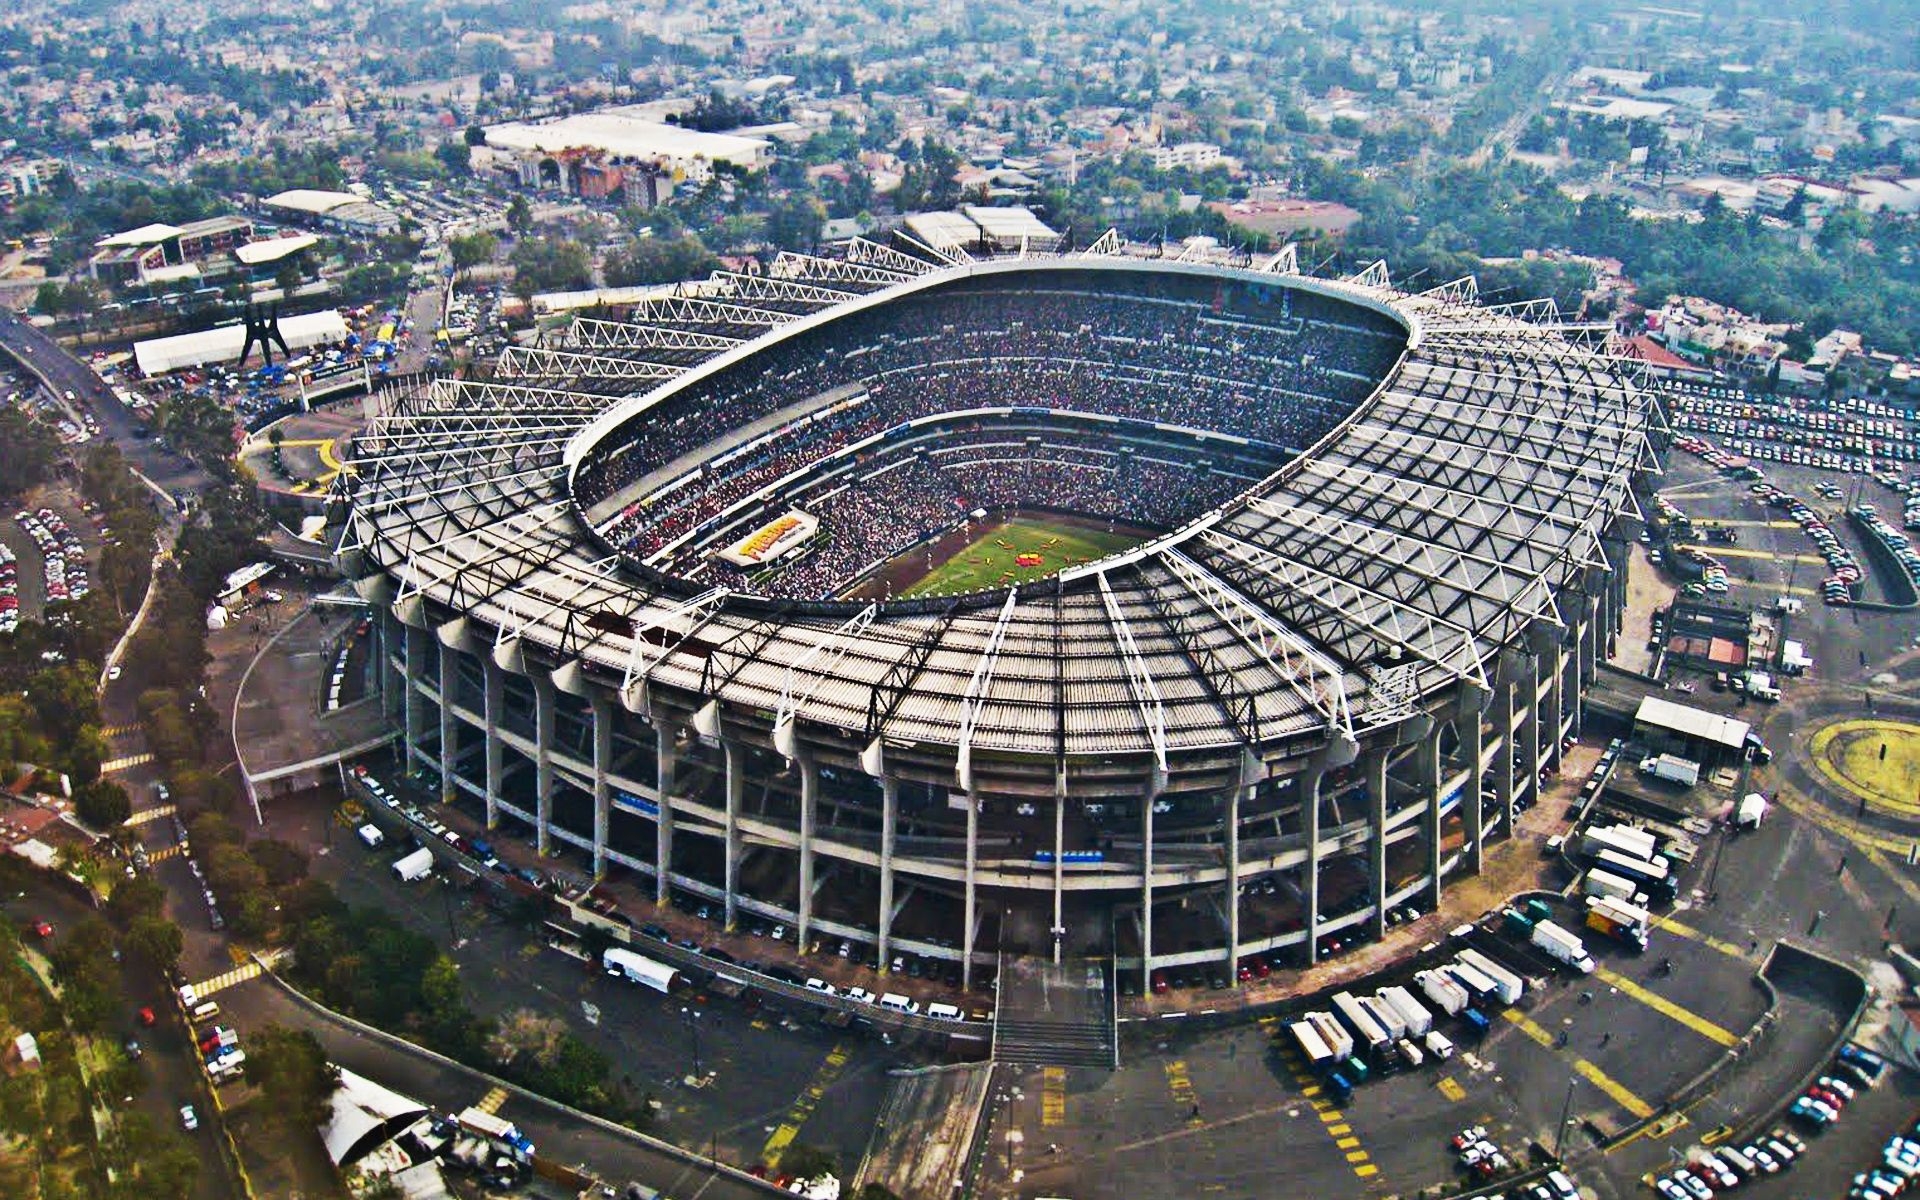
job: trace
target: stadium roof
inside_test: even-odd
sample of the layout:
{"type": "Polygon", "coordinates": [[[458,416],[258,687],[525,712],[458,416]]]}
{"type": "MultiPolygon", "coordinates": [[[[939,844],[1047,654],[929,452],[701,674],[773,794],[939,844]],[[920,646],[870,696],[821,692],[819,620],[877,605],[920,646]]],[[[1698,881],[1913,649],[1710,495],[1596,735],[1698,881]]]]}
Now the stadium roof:
{"type": "Polygon", "coordinates": [[[742,166],[757,166],[770,144],[765,139],[699,131],[649,120],[617,108],[599,112],[574,115],[537,123],[511,122],[486,128],[486,144],[504,149],[533,150],[555,153],[570,149],[592,148],[620,157],[688,162],[695,159],[730,162],[742,166]]]}
{"type": "Polygon", "coordinates": [[[293,210],[314,215],[324,215],[345,205],[364,202],[362,197],[351,192],[313,189],[289,189],[267,198],[262,202],[268,206],[293,210]]]}
{"type": "Polygon", "coordinates": [[[253,242],[235,248],[234,257],[242,263],[251,266],[273,262],[318,244],[319,237],[309,234],[299,234],[253,242]]]}
{"type": "Polygon", "coordinates": [[[957,250],[964,251],[977,245],[981,232],[977,224],[958,212],[943,211],[909,215],[905,220],[905,227],[912,236],[933,250],[945,253],[957,250]]]}
{"type": "Polygon", "coordinates": [[[152,223],[144,226],[114,234],[96,241],[96,245],[103,248],[149,246],[178,235],[183,231],[179,227],[162,223],[152,223]]]}
{"type": "MultiPolygon", "coordinates": [[[[149,377],[199,366],[237,360],[245,345],[245,325],[233,324],[187,334],[136,342],[134,348],[135,362],[142,374],[149,377]]],[[[280,318],[279,326],[290,350],[295,351],[344,340],[348,332],[345,321],[336,310],[280,318]]]]}
{"type": "Polygon", "coordinates": [[[1029,209],[1023,206],[984,206],[966,205],[960,211],[986,236],[1007,249],[1017,249],[1024,242],[1036,248],[1052,249],[1062,236],[1046,225],[1029,209]]]}
{"type": "Polygon", "coordinates": [[[1109,234],[1081,253],[932,264],[857,238],[839,259],[782,254],[763,277],[713,277],[731,296],[653,296],[618,321],[581,318],[550,344],[509,350],[493,382],[438,380],[405,394],[354,443],[358,475],[341,477],[353,503],[340,559],[367,598],[517,671],[541,656],[569,692],[594,675],[636,712],[669,699],[698,713],[771,714],[775,743],[801,729],[843,731],[843,745],[951,747],[961,787],[970,786],[973,752],[1056,757],[1232,752],[1250,744],[1271,757],[1400,722],[1431,699],[1488,694],[1503,652],[1561,638],[1573,619],[1561,603],[1590,603],[1610,570],[1601,541],[1618,513],[1634,511],[1629,479],[1648,460],[1651,401],[1627,365],[1569,343],[1550,304],[1479,308],[1470,278],[1414,295],[1394,288],[1381,263],[1345,281],[1299,276],[1284,253],[1254,266],[1200,249],[1162,260],[1109,234]],[[1241,498],[1185,528],[1033,586],[946,603],[776,605],[722,588],[619,571],[579,517],[570,472],[606,435],[690,379],[755,355],[769,341],[935,286],[1056,270],[1172,273],[1272,281],[1393,316],[1409,329],[1403,358],[1341,428],[1241,498]]]}

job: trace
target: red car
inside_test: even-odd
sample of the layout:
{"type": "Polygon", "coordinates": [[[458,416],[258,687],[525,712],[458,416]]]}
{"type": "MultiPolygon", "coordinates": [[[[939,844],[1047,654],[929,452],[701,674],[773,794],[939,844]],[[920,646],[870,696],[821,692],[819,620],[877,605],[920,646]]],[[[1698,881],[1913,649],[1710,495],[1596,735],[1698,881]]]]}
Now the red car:
{"type": "Polygon", "coordinates": [[[30,928],[33,933],[42,939],[50,939],[54,933],[54,925],[44,920],[37,920],[31,924],[30,928]]]}
{"type": "Polygon", "coordinates": [[[138,1010],[138,1019],[143,1026],[151,1027],[155,1025],[157,1019],[154,1010],[150,1007],[143,1007],[138,1010]]]}

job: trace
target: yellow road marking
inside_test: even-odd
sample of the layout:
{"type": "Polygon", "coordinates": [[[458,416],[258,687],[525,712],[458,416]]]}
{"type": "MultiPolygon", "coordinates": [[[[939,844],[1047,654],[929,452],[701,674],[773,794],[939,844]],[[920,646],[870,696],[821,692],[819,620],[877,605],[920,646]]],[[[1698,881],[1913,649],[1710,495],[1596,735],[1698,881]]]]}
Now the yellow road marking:
{"type": "Polygon", "coordinates": [[[1634,999],[1678,1023],[1723,1046],[1732,1046],[1740,1040],[1736,1034],[1609,969],[1602,968],[1596,973],[1599,978],[1634,999]]]}
{"type": "Polygon", "coordinates": [[[136,826],[150,821],[176,815],[176,806],[168,804],[153,807],[132,812],[124,823],[129,826],[136,826]]]}
{"type": "Polygon", "coordinates": [[[1064,1125],[1065,1113],[1065,1092],[1066,1072],[1063,1067],[1050,1066],[1043,1068],[1042,1076],[1043,1083],[1042,1098],[1042,1127],[1064,1125]]]}
{"type": "Polygon", "coordinates": [[[142,752],[136,754],[113,759],[101,764],[99,769],[102,774],[127,770],[137,766],[148,764],[155,760],[154,754],[150,752],[142,752]]]}
{"type": "Polygon", "coordinates": [[[260,964],[253,962],[249,962],[241,966],[205,981],[194,985],[195,994],[202,999],[211,994],[257,977],[263,973],[260,964]]]}
{"type": "Polygon", "coordinates": [[[1646,1119],[1655,1111],[1652,1106],[1585,1059],[1579,1059],[1572,1065],[1575,1073],[1592,1083],[1617,1104],[1628,1111],[1637,1119],[1646,1119]]]}
{"type": "MultiPolygon", "coordinates": [[[[1345,1113],[1322,1095],[1323,1090],[1315,1080],[1304,1061],[1286,1042],[1282,1042],[1282,1056],[1311,1107],[1323,1122],[1323,1126],[1359,1177],[1366,1178],[1378,1173],[1378,1168],[1369,1161],[1369,1154],[1361,1145],[1360,1139],[1353,1136],[1345,1113]]],[[[1167,1066],[1170,1083],[1177,1067],[1181,1078],[1186,1078],[1185,1062],[1175,1062],[1167,1066]]],[[[1222,1124],[1232,1124],[1258,1114],[1248,1114],[1242,1117],[1232,1118],[1222,1124]]],[[[1278,1020],[1262,1018],[1261,1025],[1270,1029],[1278,1020]]],[[[1202,1123],[1195,1120],[1189,1123],[1197,1129],[1202,1123]]]]}
{"type": "Polygon", "coordinates": [[[790,1108],[785,1119],[775,1130],[763,1147],[761,1160],[769,1169],[777,1167],[781,1156],[816,1109],[826,1091],[837,1078],[850,1056],[845,1044],[836,1044],[827,1055],[810,1082],[790,1108]]]}
{"type": "Polygon", "coordinates": [[[1439,1080],[1435,1086],[1449,1101],[1458,1102],[1465,1098],[1466,1092],[1463,1086],[1453,1077],[1449,1076],[1439,1080]]]}
{"type": "Polygon", "coordinates": [[[476,1103],[474,1107],[490,1115],[497,1114],[508,1098],[509,1094],[505,1089],[497,1086],[492,1089],[476,1103]]]}
{"type": "Polygon", "coordinates": [[[1351,1126],[1344,1124],[1328,1124],[1327,1131],[1331,1134],[1338,1136],[1347,1134],[1351,1132],[1351,1126]]]}
{"type": "Polygon", "coordinates": [[[1335,1142],[1336,1147],[1342,1150],[1352,1150],[1360,1145],[1359,1139],[1349,1136],[1337,1138],[1335,1142]]]}
{"type": "Polygon", "coordinates": [[[117,738],[130,736],[140,731],[140,726],[136,724],[109,725],[101,730],[102,734],[109,738],[117,738]]]}
{"type": "Polygon", "coordinates": [[[155,862],[164,861],[178,856],[182,853],[181,848],[178,844],[173,844],[151,851],[148,856],[149,862],[155,862]]]}
{"type": "Polygon", "coordinates": [[[1680,548],[1696,548],[1716,557],[1721,556],[1786,563],[1795,563],[1823,567],[1827,565],[1826,559],[1816,555],[1806,554],[1777,553],[1716,544],[1708,545],[1689,545],[1680,548]]]}
{"type": "Polygon", "coordinates": [[[1553,1048],[1557,1042],[1555,1036],[1516,1009],[1503,1009],[1501,1015],[1532,1040],[1544,1047],[1553,1048]]]}
{"type": "Polygon", "coordinates": [[[1715,937],[1670,917],[1655,917],[1655,926],[1683,938],[1693,941],[1732,957],[1745,958],[1745,952],[1735,944],[1715,937]]]}
{"type": "Polygon", "coordinates": [[[1354,1167],[1354,1173],[1361,1178],[1368,1178],[1378,1173],[1378,1167],[1369,1163],[1358,1165],[1354,1167]]]}
{"type": "Polygon", "coordinates": [[[1189,1119],[1190,1123],[1198,1124],[1201,1119],[1198,1115],[1198,1102],[1184,1060],[1173,1060],[1165,1064],[1165,1073],[1170,1091],[1178,1105],[1189,1107],[1190,1112],[1189,1119]]]}

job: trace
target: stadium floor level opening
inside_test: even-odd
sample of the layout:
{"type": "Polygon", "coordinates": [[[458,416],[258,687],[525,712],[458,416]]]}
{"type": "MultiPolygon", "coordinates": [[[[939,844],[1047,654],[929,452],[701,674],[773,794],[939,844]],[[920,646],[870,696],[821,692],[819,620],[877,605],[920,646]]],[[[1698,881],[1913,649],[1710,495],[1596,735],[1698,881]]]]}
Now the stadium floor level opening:
{"type": "Polygon", "coordinates": [[[968,522],[933,541],[902,552],[850,589],[846,598],[858,600],[959,594],[1028,583],[1075,565],[1112,554],[1157,535],[1157,531],[1106,519],[1064,513],[1015,510],[968,522]]]}

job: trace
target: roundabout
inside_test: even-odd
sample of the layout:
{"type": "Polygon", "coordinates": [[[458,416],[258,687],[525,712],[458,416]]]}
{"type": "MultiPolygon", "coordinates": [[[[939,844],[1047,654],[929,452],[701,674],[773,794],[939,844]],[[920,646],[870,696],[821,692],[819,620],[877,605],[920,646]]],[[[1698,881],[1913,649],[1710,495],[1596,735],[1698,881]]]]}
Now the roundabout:
{"type": "Polygon", "coordinates": [[[1808,743],[1808,753],[1818,774],[1829,785],[1875,813],[1909,819],[1920,818],[1920,723],[1897,719],[1855,718],[1836,721],[1817,730],[1808,743]]]}

